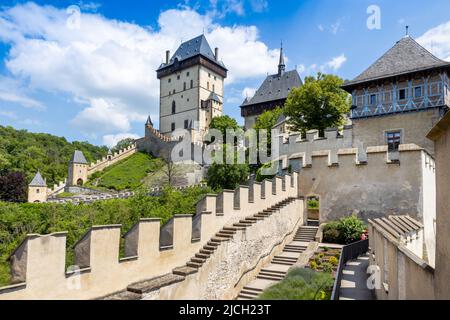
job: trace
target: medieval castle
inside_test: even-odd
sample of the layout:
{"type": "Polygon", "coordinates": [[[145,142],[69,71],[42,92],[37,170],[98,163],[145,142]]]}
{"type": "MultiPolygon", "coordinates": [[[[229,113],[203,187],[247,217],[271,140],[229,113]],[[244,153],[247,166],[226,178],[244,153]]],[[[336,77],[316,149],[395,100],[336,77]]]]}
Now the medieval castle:
{"type": "MultiPolygon", "coordinates": [[[[247,297],[252,290],[248,285],[271,259],[283,252],[283,247],[296,239],[296,233],[310,219],[304,201],[311,197],[320,199],[319,224],[353,213],[369,222],[370,261],[381,269],[382,287],[376,290],[378,299],[441,299],[450,297],[449,277],[450,243],[447,230],[450,223],[448,208],[450,136],[449,87],[450,63],[438,59],[409,36],[405,36],[371,66],[354,79],[345,83],[343,89],[353,96],[349,124],[342,128],[329,128],[323,137],[313,130],[304,135],[289,130],[285,117],[280,117],[276,127],[284,128],[279,137],[280,153],[272,160],[280,163],[279,176],[261,183],[252,182],[233,191],[225,190],[218,195],[207,196],[198,204],[196,216],[176,216],[160,229],[159,220],[142,220],[126,234],[126,258],[118,259],[120,226],[93,227],[75,246],[75,262],[81,268],[76,271],[65,271],[65,234],[31,235],[11,254],[14,285],[0,289],[0,299],[36,298],[81,299],[105,298],[118,299],[235,299],[246,287],[247,297]],[[288,174],[289,166],[295,172],[288,174]]],[[[159,131],[154,127],[150,117],[145,125],[145,137],[136,140],[134,146],[89,165],[81,152],[76,152],[70,161],[67,180],[49,189],[39,172],[29,185],[29,202],[44,202],[57,193],[73,188],[81,188],[90,175],[138,151],[145,151],[161,157],[184,139],[176,134],[177,129],[185,129],[191,134],[193,148],[205,149],[202,142],[212,118],[223,114],[224,84],[228,72],[219,55],[219,49],[212,50],[203,35],[181,44],[172,57],[167,50],[165,61],[156,71],[160,83],[160,108],[159,131]]],[[[251,128],[261,112],[283,105],[291,89],[303,85],[297,71],[286,71],[282,49],[277,73],[267,77],[253,97],[245,99],[241,106],[246,128],[251,128]]],[[[320,227],[312,227],[314,235],[311,239],[320,242],[320,227]]],[[[281,271],[265,269],[266,276],[281,271]]],[[[188,160],[198,160],[188,153],[188,160]]]]}

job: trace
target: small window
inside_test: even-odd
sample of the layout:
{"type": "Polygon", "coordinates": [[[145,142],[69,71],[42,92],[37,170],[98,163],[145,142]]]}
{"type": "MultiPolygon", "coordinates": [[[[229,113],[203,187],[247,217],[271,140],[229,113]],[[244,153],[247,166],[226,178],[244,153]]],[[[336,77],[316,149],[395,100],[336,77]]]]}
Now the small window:
{"type": "Polygon", "coordinates": [[[190,72],[187,72],[186,75],[188,78],[190,76],[190,72]]]}
{"type": "Polygon", "coordinates": [[[184,129],[188,129],[188,120],[184,120],[184,129]]]}
{"type": "Polygon", "coordinates": [[[40,193],[40,189],[36,189],[36,193],[39,194],[40,193]]]}
{"type": "Polygon", "coordinates": [[[180,80],[180,75],[177,75],[177,80],[180,80]]]}
{"type": "Polygon", "coordinates": [[[394,152],[399,150],[399,146],[401,143],[401,132],[399,131],[395,131],[391,132],[387,132],[386,134],[388,147],[388,151],[390,152],[394,152]]]}
{"type": "Polygon", "coordinates": [[[211,73],[208,73],[208,77],[211,78],[211,73]]]}
{"type": "Polygon", "coordinates": [[[174,89],[173,92],[174,95],[176,93],[176,89],[174,89]]]}
{"type": "Polygon", "coordinates": [[[190,88],[192,89],[194,84],[192,79],[190,82],[190,88]]]}
{"type": "Polygon", "coordinates": [[[175,114],[176,112],[176,103],[174,100],[172,103],[172,114],[175,114]]]}
{"type": "Polygon", "coordinates": [[[171,123],[171,131],[175,131],[175,123],[171,123]]]}
{"type": "Polygon", "coordinates": [[[210,88],[210,84],[211,83],[207,82],[207,90],[211,89],[210,88]]]}
{"type": "Polygon", "coordinates": [[[421,98],[422,96],[422,87],[420,86],[416,87],[414,89],[414,97],[417,98],[421,98]]]}
{"type": "Polygon", "coordinates": [[[212,91],[215,92],[215,85],[213,83],[212,87],[212,91]]]}
{"type": "Polygon", "coordinates": [[[168,81],[168,83],[171,83],[171,78],[169,78],[168,81]]]}
{"type": "Polygon", "coordinates": [[[217,80],[217,78],[218,77],[214,76],[214,80],[217,80]]]}
{"type": "Polygon", "coordinates": [[[183,90],[186,90],[187,86],[185,81],[183,84],[183,90]]]}
{"type": "Polygon", "coordinates": [[[377,102],[377,98],[376,94],[371,94],[370,97],[370,105],[375,105],[377,102]]]}
{"type": "Polygon", "coordinates": [[[189,100],[191,99],[187,98],[187,102],[191,101],[189,100]]]}
{"type": "Polygon", "coordinates": [[[400,89],[399,92],[399,100],[405,100],[406,98],[406,89],[400,89]]]}

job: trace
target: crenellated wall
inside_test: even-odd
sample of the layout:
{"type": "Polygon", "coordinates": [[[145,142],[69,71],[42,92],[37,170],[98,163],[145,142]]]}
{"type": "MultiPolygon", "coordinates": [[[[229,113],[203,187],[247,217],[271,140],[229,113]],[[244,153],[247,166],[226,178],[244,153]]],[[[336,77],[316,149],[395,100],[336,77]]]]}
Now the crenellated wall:
{"type": "Polygon", "coordinates": [[[135,143],[134,144],[111,155],[104,157],[100,160],[98,160],[94,163],[91,163],[88,168],[88,177],[93,174],[106,168],[128,157],[137,152],[137,147],[135,143]]]}
{"type": "Polygon", "coordinates": [[[14,285],[0,289],[0,300],[19,299],[93,299],[123,290],[132,283],[148,279],[168,273],[173,269],[183,265],[224,226],[229,225],[289,198],[297,197],[298,185],[298,175],[295,173],[282,178],[277,177],[270,181],[240,187],[233,191],[224,191],[218,195],[207,195],[198,203],[196,215],[176,215],[161,228],[159,219],[143,219],[138,223],[124,236],[126,257],[119,259],[121,225],[93,226],[74,247],[76,268],[69,272],[65,270],[66,252],[66,232],[47,235],[29,235],[11,255],[10,260],[14,285]]]}
{"type": "Polygon", "coordinates": [[[434,170],[432,165],[427,165],[425,161],[432,161],[431,157],[425,157],[426,152],[416,145],[400,145],[400,151],[394,155],[388,153],[387,146],[370,147],[365,150],[351,149],[341,149],[337,151],[337,157],[333,158],[331,151],[312,152],[310,165],[304,164],[299,176],[299,195],[306,197],[314,195],[319,197],[320,203],[320,220],[324,222],[337,219],[355,213],[365,220],[389,215],[408,214],[420,221],[429,220],[434,213],[426,207],[434,198],[433,189],[428,188],[428,182],[433,180],[434,170]]]}

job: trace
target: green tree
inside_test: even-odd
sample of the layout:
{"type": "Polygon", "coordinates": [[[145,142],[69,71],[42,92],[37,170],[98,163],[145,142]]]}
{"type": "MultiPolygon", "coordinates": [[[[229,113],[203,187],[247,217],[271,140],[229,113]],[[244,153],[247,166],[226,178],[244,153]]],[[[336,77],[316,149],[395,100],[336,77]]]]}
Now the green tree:
{"type": "Polygon", "coordinates": [[[131,138],[127,138],[120,140],[111,150],[112,153],[114,153],[129,147],[130,146],[134,143],[135,139],[131,138]]]}
{"type": "Polygon", "coordinates": [[[234,153],[234,164],[226,164],[226,156],[227,152],[234,152],[234,146],[222,145],[223,155],[223,162],[216,161],[210,166],[208,170],[206,179],[208,186],[217,191],[224,189],[234,189],[240,185],[238,184],[245,183],[247,180],[250,172],[248,164],[237,164],[237,155],[238,154],[234,153]]]}
{"type": "Polygon", "coordinates": [[[318,73],[317,77],[306,77],[303,86],[297,88],[293,88],[287,99],[284,113],[291,119],[287,122],[292,126],[294,131],[304,132],[314,129],[319,130],[319,135],[323,137],[325,129],[332,127],[337,127],[343,125],[345,118],[345,114],[349,112],[350,104],[350,95],[340,88],[344,81],[337,76],[318,73]]]}
{"type": "Polygon", "coordinates": [[[216,129],[222,132],[223,135],[225,136],[227,128],[228,129],[237,130],[240,128],[236,120],[226,115],[224,116],[216,117],[212,119],[210,126],[210,129],[216,129]]]}
{"type": "Polygon", "coordinates": [[[269,133],[277,122],[278,118],[283,114],[283,109],[280,107],[274,109],[263,112],[257,119],[254,128],[256,130],[264,129],[268,131],[269,133]]]}

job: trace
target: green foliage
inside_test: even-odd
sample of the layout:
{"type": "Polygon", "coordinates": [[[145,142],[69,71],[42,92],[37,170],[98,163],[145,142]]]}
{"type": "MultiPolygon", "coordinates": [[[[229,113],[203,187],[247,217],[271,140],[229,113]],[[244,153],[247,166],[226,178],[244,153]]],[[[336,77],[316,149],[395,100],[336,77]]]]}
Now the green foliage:
{"type": "Polygon", "coordinates": [[[129,147],[130,146],[134,143],[135,139],[131,138],[127,138],[120,140],[111,150],[112,153],[120,152],[119,151],[129,147]]]}
{"type": "Polygon", "coordinates": [[[339,219],[341,220],[331,222],[324,226],[324,242],[332,243],[345,244],[349,244],[360,240],[362,235],[365,231],[366,227],[363,221],[359,219],[355,216],[350,216],[339,219]]]}
{"type": "Polygon", "coordinates": [[[307,203],[308,207],[308,209],[319,209],[319,201],[316,199],[309,199],[307,203]]]}
{"type": "Polygon", "coordinates": [[[151,172],[153,172],[161,168],[163,164],[161,159],[156,159],[145,153],[135,153],[129,157],[103,170],[92,175],[87,185],[89,187],[97,187],[106,189],[119,191],[126,190],[134,190],[142,185],[143,179],[151,172]]]}
{"type": "Polygon", "coordinates": [[[64,138],[42,133],[31,133],[25,130],[16,130],[10,126],[6,127],[0,126],[0,176],[9,172],[20,172],[25,174],[27,183],[29,183],[39,169],[50,187],[62,181],[67,177],[68,163],[75,150],[81,150],[84,154],[89,163],[106,156],[108,149],[105,147],[98,147],[86,142],[69,142],[64,138]]]}
{"type": "Polygon", "coordinates": [[[267,130],[269,134],[270,132],[277,122],[278,118],[282,115],[284,109],[280,108],[276,108],[274,109],[265,111],[259,116],[258,117],[255,124],[254,129],[258,130],[263,129],[267,130]]]}
{"type": "Polygon", "coordinates": [[[334,257],[330,257],[329,262],[332,266],[337,266],[339,262],[337,258],[333,256],[334,257]]]}
{"type": "Polygon", "coordinates": [[[25,237],[28,233],[46,234],[61,231],[67,231],[67,265],[73,264],[73,256],[72,247],[92,225],[122,224],[122,233],[127,231],[142,218],[161,218],[163,224],[176,214],[194,214],[197,202],[207,193],[211,193],[211,189],[194,187],[181,191],[175,191],[171,189],[166,189],[161,196],[155,197],[146,196],[143,192],[129,199],[117,199],[105,201],[100,201],[90,204],[81,204],[77,206],[72,204],[54,204],[50,203],[40,204],[32,204],[28,203],[18,204],[0,202],[0,286],[9,284],[9,266],[6,259],[25,237]]]}
{"type": "Polygon", "coordinates": [[[250,170],[248,164],[237,164],[237,154],[235,153],[233,148],[224,145],[222,146],[223,154],[223,158],[221,162],[219,158],[209,167],[206,178],[207,184],[214,190],[218,191],[222,189],[234,189],[241,184],[246,182],[248,178],[250,170]],[[227,153],[234,152],[234,164],[226,164],[227,153]]]}
{"type": "Polygon", "coordinates": [[[285,279],[275,285],[268,288],[260,295],[259,299],[264,300],[329,300],[331,295],[331,291],[334,283],[334,279],[330,273],[321,272],[317,272],[307,269],[297,268],[290,271],[285,279]]]}
{"type": "Polygon", "coordinates": [[[227,129],[234,130],[236,130],[240,128],[236,120],[226,115],[225,116],[215,117],[212,120],[210,125],[210,129],[216,129],[222,132],[222,133],[225,137],[226,131],[227,129]]]}
{"type": "Polygon", "coordinates": [[[314,260],[315,261],[311,261],[309,265],[312,270],[317,270],[318,266],[317,262],[314,260]]]}
{"type": "Polygon", "coordinates": [[[323,271],[327,273],[331,273],[333,270],[333,265],[329,263],[326,262],[322,264],[323,271]]]}
{"type": "Polygon", "coordinates": [[[343,124],[345,118],[345,114],[349,112],[350,104],[349,94],[340,88],[343,83],[342,79],[334,75],[327,75],[319,73],[316,77],[306,77],[303,86],[297,88],[293,88],[288,97],[286,102],[284,111],[285,115],[290,117],[289,123],[295,131],[304,132],[313,129],[317,129],[323,137],[324,130],[330,127],[337,127],[343,124]]]}
{"type": "MultiPolygon", "coordinates": [[[[275,177],[276,175],[277,174],[271,175],[263,175],[262,170],[271,168],[272,166],[272,161],[261,166],[256,172],[256,180],[257,182],[261,182],[266,179],[270,179],[269,180],[275,177]]],[[[275,171],[278,172],[278,171],[277,167],[275,171]]],[[[276,165],[277,165],[276,161],[275,164],[276,165]]]]}

